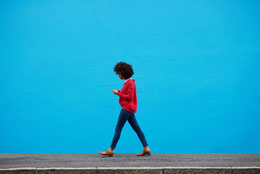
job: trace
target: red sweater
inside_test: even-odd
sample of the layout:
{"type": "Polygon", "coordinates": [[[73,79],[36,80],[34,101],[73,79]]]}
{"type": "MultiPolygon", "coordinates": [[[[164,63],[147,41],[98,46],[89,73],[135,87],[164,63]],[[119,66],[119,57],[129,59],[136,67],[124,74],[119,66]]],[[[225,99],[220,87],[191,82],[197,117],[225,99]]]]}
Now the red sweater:
{"type": "Polygon", "coordinates": [[[121,90],[119,90],[117,94],[119,97],[119,103],[122,107],[124,109],[132,113],[135,113],[137,110],[137,98],[136,91],[135,80],[133,79],[128,79],[124,84],[121,90]]]}

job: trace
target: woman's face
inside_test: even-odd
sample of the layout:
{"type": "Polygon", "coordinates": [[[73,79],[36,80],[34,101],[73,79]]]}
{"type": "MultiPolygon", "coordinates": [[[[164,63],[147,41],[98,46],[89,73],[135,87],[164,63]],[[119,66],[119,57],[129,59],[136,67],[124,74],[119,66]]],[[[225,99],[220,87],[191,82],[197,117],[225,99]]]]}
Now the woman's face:
{"type": "Polygon", "coordinates": [[[124,79],[121,74],[118,74],[119,77],[122,81],[124,79]]]}

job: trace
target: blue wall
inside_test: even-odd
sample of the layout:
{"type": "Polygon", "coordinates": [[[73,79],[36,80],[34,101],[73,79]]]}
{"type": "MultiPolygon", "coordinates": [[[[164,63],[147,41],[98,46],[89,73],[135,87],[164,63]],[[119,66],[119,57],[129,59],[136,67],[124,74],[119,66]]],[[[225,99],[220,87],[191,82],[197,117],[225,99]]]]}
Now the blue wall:
{"type": "MultiPolygon", "coordinates": [[[[53,0],[35,1],[24,0],[18,1],[1,0],[0,5],[0,133],[0,153],[97,153],[108,148],[111,144],[118,116],[121,108],[118,102],[118,97],[107,88],[121,89],[123,83],[113,71],[113,66],[121,60],[133,65],[135,73],[133,77],[136,81],[138,106],[136,117],[146,137],[152,152],[157,153],[260,153],[260,75],[260,22],[259,1],[247,0],[177,0],[161,1],[119,0],[103,1],[89,0],[57,1],[53,0]]],[[[116,148],[115,153],[138,153],[144,148],[129,123],[126,123],[116,148]]]]}

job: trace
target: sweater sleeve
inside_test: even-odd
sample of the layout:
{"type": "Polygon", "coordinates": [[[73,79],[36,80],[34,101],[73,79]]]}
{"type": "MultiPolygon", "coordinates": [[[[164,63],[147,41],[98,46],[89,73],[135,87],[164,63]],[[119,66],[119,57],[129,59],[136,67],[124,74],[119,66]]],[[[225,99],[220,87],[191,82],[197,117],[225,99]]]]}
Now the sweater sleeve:
{"type": "Polygon", "coordinates": [[[127,100],[131,101],[134,97],[134,89],[135,91],[134,87],[134,83],[129,83],[127,94],[124,94],[119,90],[117,94],[118,96],[127,100]]]}

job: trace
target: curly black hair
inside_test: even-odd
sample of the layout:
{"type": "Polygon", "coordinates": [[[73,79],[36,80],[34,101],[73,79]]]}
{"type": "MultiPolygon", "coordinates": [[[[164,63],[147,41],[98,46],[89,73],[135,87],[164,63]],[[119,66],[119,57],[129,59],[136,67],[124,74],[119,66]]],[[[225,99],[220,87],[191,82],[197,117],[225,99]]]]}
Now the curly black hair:
{"type": "Polygon", "coordinates": [[[132,77],[132,76],[134,73],[132,66],[133,65],[128,64],[124,62],[120,62],[118,63],[114,66],[114,70],[116,73],[117,74],[121,74],[121,75],[124,79],[128,79],[128,78],[132,77]]]}

